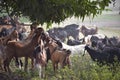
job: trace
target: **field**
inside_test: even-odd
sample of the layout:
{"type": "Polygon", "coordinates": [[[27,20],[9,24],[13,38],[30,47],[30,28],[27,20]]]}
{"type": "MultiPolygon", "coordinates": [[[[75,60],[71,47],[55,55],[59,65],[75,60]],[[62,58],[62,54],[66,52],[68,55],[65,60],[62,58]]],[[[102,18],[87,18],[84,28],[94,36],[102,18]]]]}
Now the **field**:
{"type": "MultiPolygon", "coordinates": [[[[85,56],[81,56],[78,54],[71,56],[71,69],[68,69],[66,66],[65,69],[60,69],[56,72],[54,73],[52,66],[51,61],[49,61],[47,69],[45,72],[45,77],[42,79],[39,78],[38,73],[39,72],[35,71],[28,70],[28,72],[24,72],[23,68],[22,70],[21,70],[15,67],[15,63],[16,62],[12,61],[11,65],[10,65],[13,72],[11,73],[13,74],[3,73],[5,72],[0,72],[0,80],[120,80],[120,64],[115,63],[115,66],[106,66],[108,65],[103,66],[99,66],[94,62],[93,62],[88,54],[85,54],[85,56]],[[5,78],[7,79],[4,79],[5,78]]],[[[73,23],[81,25],[82,24],[93,26],[94,24],[98,26],[98,33],[104,34],[108,36],[109,37],[116,36],[120,37],[120,15],[116,14],[106,14],[96,17],[91,21],[87,18],[86,18],[84,22],[81,22],[81,20],[73,18],[67,20],[58,25],[59,24],[54,24],[51,26],[56,27],[63,26],[67,24],[73,23]]],[[[22,18],[21,21],[23,22],[27,22],[29,21],[25,18],[22,18]]],[[[29,65],[30,67],[30,64],[29,65]]]]}

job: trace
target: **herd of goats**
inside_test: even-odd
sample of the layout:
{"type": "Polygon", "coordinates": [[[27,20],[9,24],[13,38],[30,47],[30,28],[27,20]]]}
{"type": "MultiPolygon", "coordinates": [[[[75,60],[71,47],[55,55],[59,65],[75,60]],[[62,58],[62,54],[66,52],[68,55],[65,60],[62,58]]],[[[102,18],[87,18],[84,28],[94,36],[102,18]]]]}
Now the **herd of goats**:
{"type": "Polygon", "coordinates": [[[92,59],[92,60],[97,61],[100,63],[105,64],[103,63],[113,64],[116,59],[115,59],[116,57],[119,62],[120,60],[120,38],[115,36],[111,37],[110,38],[105,35],[101,34],[98,33],[98,28],[88,28],[83,25],[84,26],[79,27],[79,25],[74,24],[68,25],[64,27],[59,27],[50,29],[47,31],[45,31],[42,27],[38,27],[37,23],[32,23],[30,26],[30,31],[28,34],[27,31],[24,27],[24,24],[20,24],[19,22],[9,23],[6,21],[1,22],[2,20],[1,18],[0,23],[0,69],[7,72],[11,72],[10,65],[11,61],[13,60],[15,61],[15,65],[18,66],[20,65],[22,67],[23,65],[21,57],[24,57],[25,59],[25,63],[24,61],[25,67],[24,65],[24,70],[27,71],[28,62],[28,58],[30,58],[31,62],[31,68],[32,70],[35,66],[38,70],[39,68],[39,75],[42,76],[42,73],[43,69],[41,68],[47,67],[47,64],[50,59],[52,62],[53,67],[54,71],[57,69],[58,69],[58,63],[60,63],[60,66],[63,68],[65,66],[71,67],[70,55],[73,54],[80,54],[84,52],[84,50],[86,50],[92,59]],[[82,33],[84,37],[80,39],[79,40],[79,35],[80,31],[82,33]],[[67,45],[65,42],[67,38],[67,45]],[[72,37],[73,39],[70,38],[72,37]]]}

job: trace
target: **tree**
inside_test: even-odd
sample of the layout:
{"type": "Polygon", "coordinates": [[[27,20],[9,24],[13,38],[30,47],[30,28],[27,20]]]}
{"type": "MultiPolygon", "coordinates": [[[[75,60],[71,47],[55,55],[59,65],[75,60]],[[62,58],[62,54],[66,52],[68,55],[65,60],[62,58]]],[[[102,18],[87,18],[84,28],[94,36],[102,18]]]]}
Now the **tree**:
{"type": "Polygon", "coordinates": [[[15,15],[28,16],[32,22],[35,21],[41,24],[45,23],[49,24],[55,22],[55,23],[59,23],[69,17],[75,16],[76,17],[80,17],[83,21],[86,15],[87,16],[93,16],[93,17],[97,15],[97,14],[101,14],[104,9],[105,11],[105,7],[109,5],[109,2],[110,4],[112,0],[1,0],[0,3],[0,10],[1,14],[3,12],[7,12],[9,16],[10,15],[14,15],[13,14],[15,15]]]}

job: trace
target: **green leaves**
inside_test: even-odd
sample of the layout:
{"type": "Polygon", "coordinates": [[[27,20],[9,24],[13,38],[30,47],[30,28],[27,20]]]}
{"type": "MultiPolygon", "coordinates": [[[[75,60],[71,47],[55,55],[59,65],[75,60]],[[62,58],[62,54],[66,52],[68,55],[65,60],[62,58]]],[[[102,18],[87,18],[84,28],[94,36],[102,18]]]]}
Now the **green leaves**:
{"type": "Polygon", "coordinates": [[[4,2],[4,5],[0,5],[0,7],[1,7],[5,10],[6,10],[7,13],[12,14],[10,13],[17,15],[28,16],[32,22],[35,21],[39,22],[41,24],[47,23],[48,25],[54,22],[56,23],[60,23],[60,22],[65,20],[66,18],[74,16],[76,17],[80,17],[83,21],[85,17],[85,16],[89,16],[92,15],[93,17],[98,14],[100,14],[104,9],[105,11],[105,7],[108,6],[111,0],[2,0],[0,4],[3,4],[4,2]]]}

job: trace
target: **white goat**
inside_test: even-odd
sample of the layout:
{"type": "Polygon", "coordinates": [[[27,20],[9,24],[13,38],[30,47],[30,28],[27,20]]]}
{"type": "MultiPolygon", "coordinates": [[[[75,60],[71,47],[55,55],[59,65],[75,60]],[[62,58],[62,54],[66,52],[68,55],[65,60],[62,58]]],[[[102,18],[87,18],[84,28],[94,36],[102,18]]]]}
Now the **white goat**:
{"type": "Polygon", "coordinates": [[[73,46],[70,46],[62,42],[63,48],[65,49],[69,49],[70,50],[72,55],[75,54],[82,54],[84,50],[84,48],[86,44],[82,44],[73,46]]]}

